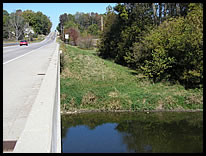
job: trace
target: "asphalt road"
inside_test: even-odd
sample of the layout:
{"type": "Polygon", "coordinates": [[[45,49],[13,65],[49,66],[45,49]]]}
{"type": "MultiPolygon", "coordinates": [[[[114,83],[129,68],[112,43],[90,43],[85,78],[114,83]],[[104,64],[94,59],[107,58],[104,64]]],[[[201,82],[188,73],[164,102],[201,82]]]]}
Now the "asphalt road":
{"type": "Polygon", "coordinates": [[[48,35],[45,40],[39,43],[33,43],[28,46],[20,46],[18,45],[6,47],[3,48],[3,141],[8,141],[12,140],[16,141],[20,136],[26,122],[27,117],[31,109],[34,102],[36,96],[41,85],[41,83],[47,70],[48,66],[52,56],[55,51],[57,46],[56,39],[56,34],[53,32],[48,35]]]}
{"type": "Polygon", "coordinates": [[[29,44],[28,46],[21,46],[17,45],[5,47],[3,47],[3,64],[7,63],[7,62],[17,58],[26,54],[33,50],[37,49],[50,43],[54,40],[55,36],[55,34],[54,33],[50,33],[42,42],[29,44]]]}

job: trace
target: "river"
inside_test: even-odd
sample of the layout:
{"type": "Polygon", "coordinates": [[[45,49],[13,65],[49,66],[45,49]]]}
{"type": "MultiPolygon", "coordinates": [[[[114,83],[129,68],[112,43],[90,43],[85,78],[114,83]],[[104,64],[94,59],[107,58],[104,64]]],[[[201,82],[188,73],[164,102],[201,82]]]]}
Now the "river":
{"type": "Polygon", "coordinates": [[[62,115],[62,152],[65,153],[199,153],[203,152],[203,112],[152,112],[148,113],[142,112],[123,112],[119,113],[105,112],[81,113],[65,115],[62,115]]]}

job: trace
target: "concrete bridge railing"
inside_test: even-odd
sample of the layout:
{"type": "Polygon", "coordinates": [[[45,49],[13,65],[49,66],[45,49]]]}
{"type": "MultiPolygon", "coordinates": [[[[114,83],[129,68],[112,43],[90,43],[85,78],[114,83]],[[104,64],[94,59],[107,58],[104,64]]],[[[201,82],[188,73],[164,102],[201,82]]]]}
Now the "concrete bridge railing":
{"type": "Polygon", "coordinates": [[[41,85],[40,89],[33,105],[31,111],[29,115],[24,129],[20,137],[17,142],[13,152],[16,153],[61,153],[61,134],[60,101],[60,63],[59,44],[55,43],[57,45],[46,73],[41,85]]]}

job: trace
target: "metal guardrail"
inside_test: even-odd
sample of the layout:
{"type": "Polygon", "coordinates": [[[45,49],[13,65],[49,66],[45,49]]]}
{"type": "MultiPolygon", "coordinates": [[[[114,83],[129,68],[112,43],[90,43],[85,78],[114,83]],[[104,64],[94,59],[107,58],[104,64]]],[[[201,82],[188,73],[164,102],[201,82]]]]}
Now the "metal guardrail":
{"type": "Polygon", "coordinates": [[[60,101],[60,65],[59,44],[58,44],[55,51],[53,55],[47,71],[42,83],[38,94],[32,107],[32,109],[29,115],[24,129],[20,137],[17,142],[13,152],[14,153],[61,153],[61,134],[60,101]]]}
{"type": "Polygon", "coordinates": [[[19,42],[15,42],[17,43],[5,43],[4,42],[3,47],[6,46],[19,45],[19,42]]]}
{"type": "Polygon", "coordinates": [[[54,153],[61,153],[61,123],[60,106],[60,60],[59,43],[57,47],[58,55],[57,71],[56,86],[56,91],[54,103],[53,118],[53,126],[52,133],[51,152],[54,153]]]}

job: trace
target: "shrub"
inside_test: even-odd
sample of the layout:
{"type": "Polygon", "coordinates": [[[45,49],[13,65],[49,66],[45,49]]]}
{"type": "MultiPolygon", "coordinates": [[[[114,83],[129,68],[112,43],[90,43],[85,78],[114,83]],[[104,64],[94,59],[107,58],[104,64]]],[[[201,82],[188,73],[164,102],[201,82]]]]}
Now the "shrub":
{"type": "Polygon", "coordinates": [[[100,32],[100,31],[97,24],[93,24],[89,26],[88,29],[88,33],[94,36],[98,36],[100,32]]]}
{"type": "Polygon", "coordinates": [[[154,81],[159,80],[159,81],[165,78],[170,78],[170,80],[177,80],[181,83],[187,87],[197,87],[202,84],[203,80],[203,10],[200,4],[190,4],[189,6],[190,8],[188,14],[185,18],[183,17],[175,18],[171,18],[165,21],[158,27],[154,29],[144,36],[140,43],[133,44],[132,49],[134,53],[127,55],[127,62],[131,62],[137,65],[136,69],[137,68],[141,68],[144,74],[148,75],[149,77],[153,78],[154,81]]]}
{"type": "Polygon", "coordinates": [[[80,35],[79,30],[76,28],[71,27],[69,28],[68,28],[64,30],[64,34],[69,34],[69,41],[71,44],[76,46],[77,44],[77,40],[80,35]]]}
{"type": "Polygon", "coordinates": [[[150,60],[145,60],[145,65],[141,67],[146,76],[153,79],[153,82],[156,82],[164,78],[167,78],[167,80],[170,76],[168,73],[165,77],[165,71],[172,67],[171,65],[174,61],[174,58],[168,57],[163,48],[159,49],[157,49],[152,52],[152,59],[150,60]]]}
{"type": "Polygon", "coordinates": [[[89,36],[83,37],[78,38],[78,46],[82,49],[92,49],[93,47],[92,38],[93,40],[92,36],[88,35],[89,36]]]}

